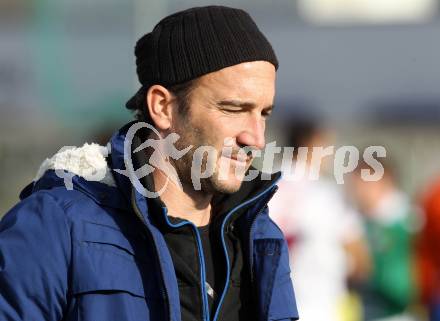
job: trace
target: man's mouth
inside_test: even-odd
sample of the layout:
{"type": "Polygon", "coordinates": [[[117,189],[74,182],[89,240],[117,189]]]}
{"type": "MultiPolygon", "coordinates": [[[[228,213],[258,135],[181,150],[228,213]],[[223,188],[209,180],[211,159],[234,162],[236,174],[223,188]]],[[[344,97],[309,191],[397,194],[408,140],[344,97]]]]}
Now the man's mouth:
{"type": "Polygon", "coordinates": [[[237,155],[232,155],[228,157],[229,156],[224,155],[222,156],[229,158],[240,165],[244,165],[248,164],[251,160],[251,157],[250,157],[246,155],[242,155],[236,154],[237,155]]]}

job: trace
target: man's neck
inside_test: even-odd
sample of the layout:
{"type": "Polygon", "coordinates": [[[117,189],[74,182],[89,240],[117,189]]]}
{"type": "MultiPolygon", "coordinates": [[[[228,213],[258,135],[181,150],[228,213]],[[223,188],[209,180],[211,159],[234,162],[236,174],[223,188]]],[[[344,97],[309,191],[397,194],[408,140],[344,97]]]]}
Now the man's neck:
{"type": "Polygon", "coordinates": [[[196,191],[190,186],[183,185],[181,189],[172,179],[168,179],[165,173],[156,169],[153,173],[154,185],[157,191],[167,184],[166,187],[160,196],[162,202],[166,205],[169,216],[176,217],[187,220],[198,226],[204,226],[209,224],[211,215],[211,201],[213,196],[212,194],[208,194],[202,191],[196,191]]]}

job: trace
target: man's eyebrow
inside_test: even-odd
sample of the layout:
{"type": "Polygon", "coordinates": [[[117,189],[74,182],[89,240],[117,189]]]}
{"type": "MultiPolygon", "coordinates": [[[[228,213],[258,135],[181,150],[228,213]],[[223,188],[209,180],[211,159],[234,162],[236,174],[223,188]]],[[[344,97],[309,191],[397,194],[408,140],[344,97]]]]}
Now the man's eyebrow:
{"type": "MultiPolygon", "coordinates": [[[[256,104],[252,102],[247,101],[233,100],[223,100],[219,102],[218,101],[218,105],[223,106],[230,106],[246,108],[255,108],[256,106],[256,104]]],[[[271,111],[274,107],[273,103],[272,105],[267,106],[263,109],[271,109],[271,111]]]]}

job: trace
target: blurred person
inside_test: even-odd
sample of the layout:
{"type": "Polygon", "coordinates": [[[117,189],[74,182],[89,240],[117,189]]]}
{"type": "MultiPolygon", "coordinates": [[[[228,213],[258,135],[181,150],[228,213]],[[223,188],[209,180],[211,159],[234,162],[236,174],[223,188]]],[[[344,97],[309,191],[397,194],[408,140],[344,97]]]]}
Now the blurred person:
{"type": "Polygon", "coordinates": [[[391,320],[400,321],[413,320],[407,311],[415,296],[415,287],[413,267],[413,254],[412,241],[415,224],[413,208],[407,195],[399,189],[396,177],[390,165],[381,159],[380,163],[384,169],[384,174],[382,178],[376,181],[367,181],[362,176],[362,170],[371,170],[370,166],[364,161],[360,161],[356,169],[350,178],[349,191],[363,216],[368,243],[372,259],[372,266],[371,273],[365,283],[361,284],[360,290],[364,307],[365,320],[391,320]]]}
{"type": "Polygon", "coordinates": [[[429,185],[424,192],[421,199],[422,226],[416,239],[417,277],[422,302],[428,307],[430,321],[440,321],[440,178],[437,181],[429,185]]]}
{"type": "Polygon", "coordinates": [[[322,165],[312,162],[313,148],[327,147],[331,136],[314,118],[305,116],[293,119],[286,125],[287,137],[286,146],[294,147],[293,164],[287,168],[282,166],[283,177],[279,184],[278,192],[269,203],[270,215],[282,230],[289,245],[289,250],[298,308],[301,313],[301,320],[308,321],[324,320],[328,321],[357,320],[360,315],[358,300],[350,297],[347,285],[348,278],[362,278],[368,268],[368,255],[363,238],[362,225],[356,212],[349,207],[339,186],[323,175],[326,169],[325,163],[329,164],[330,157],[322,165]],[[321,171],[318,181],[308,175],[314,170],[321,171]],[[303,174],[294,178],[288,176],[300,172],[300,168],[304,168],[303,174]],[[307,153],[300,155],[299,147],[308,148],[307,153]]]}
{"type": "Polygon", "coordinates": [[[138,120],[127,124],[113,135],[108,145],[87,144],[79,148],[65,148],[42,164],[34,181],[22,191],[19,203],[5,215],[0,224],[0,320],[16,321],[101,320],[131,321],[258,320],[297,320],[298,316],[290,274],[287,246],[282,234],[269,218],[266,204],[275,192],[279,173],[266,180],[244,181],[244,175],[236,175],[237,168],[249,170],[254,156],[239,152],[246,146],[260,151],[265,145],[265,125],[273,107],[278,60],[271,46],[246,11],[220,6],[210,6],[189,9],[166,17],[136,43],[135,51],[138,77],[143,86],[126,106],[135,112],[138,120]],[[175,145],[179,152],[190,146],[195,148],[184,154],[163,161],[178,173],[182,188],[161,167],[142,176],[153,152],[142,143],[155,138],[174,142],[177,134],[180,138],[175,145]],[[211,162],[204,160],[200,165],[212,174],[200,178],[200,187],[194,185],[192,163],[198,160],[195,153],[208,146],[216,152],[211,162]],[[227,140],[232,153],[223,153],[223,144],[227,140]]]}

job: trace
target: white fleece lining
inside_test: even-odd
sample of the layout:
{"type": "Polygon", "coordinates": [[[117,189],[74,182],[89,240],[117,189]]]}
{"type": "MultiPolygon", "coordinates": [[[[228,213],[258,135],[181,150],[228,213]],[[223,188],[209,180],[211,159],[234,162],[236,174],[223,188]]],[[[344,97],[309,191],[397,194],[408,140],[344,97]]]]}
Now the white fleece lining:
{"type": "Polygon", "coordinates": [[[56,171],[66,171],[84,178],[89,181],[96,181],[111,186],[116,186],[114,179],[105,159],[108,155],[109,151],[107,147],[99,145],[95,143],[90,144],[86,143],[81,147],[71,146],[66,146],[60,149],[55,155],[50,158],[47,158],[41,165],[34,180],[36,181],[42,177],[46,171],[52,169],[56,171]]]}

